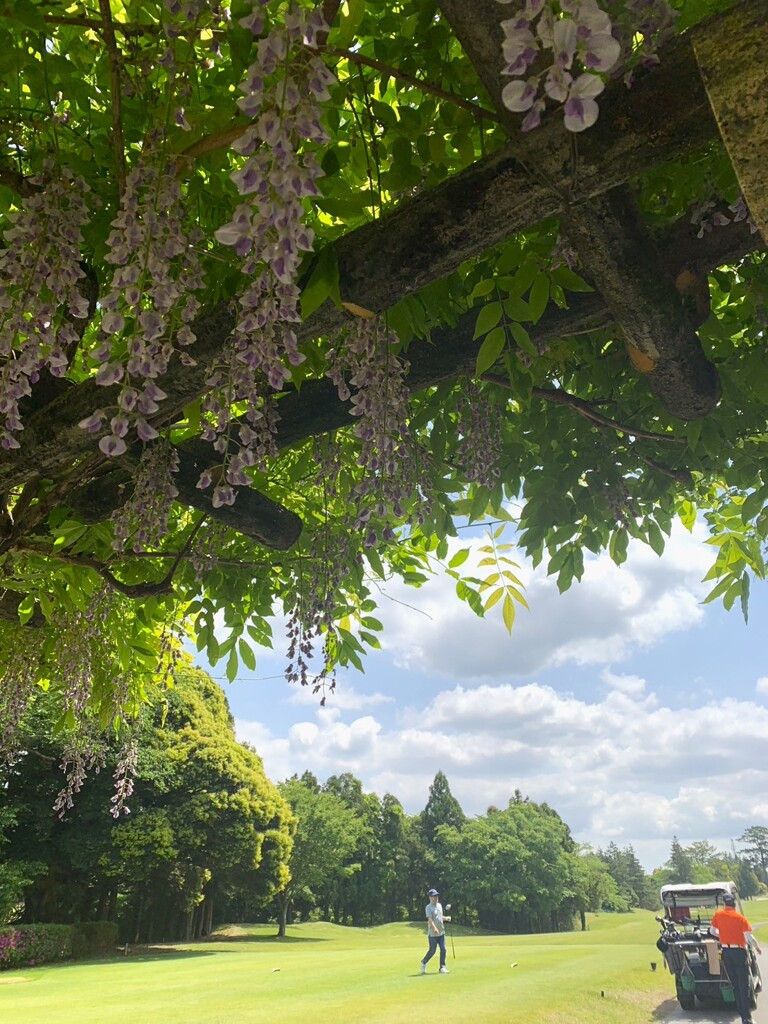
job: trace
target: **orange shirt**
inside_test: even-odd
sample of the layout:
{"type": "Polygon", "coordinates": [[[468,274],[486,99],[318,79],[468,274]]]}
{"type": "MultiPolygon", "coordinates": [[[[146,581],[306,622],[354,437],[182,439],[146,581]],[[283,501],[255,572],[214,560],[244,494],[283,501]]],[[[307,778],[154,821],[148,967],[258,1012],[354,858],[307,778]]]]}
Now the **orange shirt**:
{"type": "Polygon", "coordinates": [[[726,906],[716,911],[711,920],[711,925],[718,929],[721,945],[746,947],[745,932],[752,932],[751,927],[747,919],[733,908],[726,906]]]}

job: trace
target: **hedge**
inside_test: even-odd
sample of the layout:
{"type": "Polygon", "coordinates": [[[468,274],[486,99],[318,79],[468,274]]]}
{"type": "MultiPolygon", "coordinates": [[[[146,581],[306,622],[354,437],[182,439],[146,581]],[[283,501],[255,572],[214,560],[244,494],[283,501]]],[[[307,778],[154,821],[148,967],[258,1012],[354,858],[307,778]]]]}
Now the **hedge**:
{"type": "Polygon", "coordinates": [[[21,967],[31,967],[47,963],[112,951],[117,941],[117,926],[114,922],[98,921],[66,925],[46,924],[20,925],[0,928],[0,970],[21,967]]]}

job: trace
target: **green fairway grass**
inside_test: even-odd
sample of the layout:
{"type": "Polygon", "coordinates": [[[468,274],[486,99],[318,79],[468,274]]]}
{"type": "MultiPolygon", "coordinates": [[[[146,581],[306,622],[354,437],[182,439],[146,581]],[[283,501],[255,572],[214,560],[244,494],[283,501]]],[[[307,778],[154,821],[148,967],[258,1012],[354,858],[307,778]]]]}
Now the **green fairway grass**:
{"type": "Polygon", "coordinates": [[[48,966],[0,973],[0,1020],[5,1024],[283,1024],[354,1024],[420,1024],[433,1019],[449,1024],[537,1021],[548,1024],[645,1024],[660,1020],[673,1009],[674,985],[654,944],[659,932],[652,913],[639,911],[624,915],[588,915],[589,931],[527,936],[505,936],[454,927],[455,959],[448,939],[448,976],[437,975],[438,957],[431,960],[427,977],[419,976],[419,962],[428,944],[423,924],[393,924],[367,929],[345,928],[320,922],[290,926],[286,940],[275,939],[275,925],[242,925],[225,929],[211,941],[150,948],[105,960],[48,966]]]}

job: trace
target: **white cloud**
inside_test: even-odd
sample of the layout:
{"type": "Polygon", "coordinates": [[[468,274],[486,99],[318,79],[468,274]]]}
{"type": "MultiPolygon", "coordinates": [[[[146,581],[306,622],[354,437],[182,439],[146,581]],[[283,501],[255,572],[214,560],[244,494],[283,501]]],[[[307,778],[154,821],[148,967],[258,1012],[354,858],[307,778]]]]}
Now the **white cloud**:
{"type": "MultiPolygon", "coordinates": [[[[336,689],[325,694],[325,708],[343,711],[360,710],[369,708],[377,705],[394,703],[395,697],[379,692],[367,693],[357,690],[346,678],[342,685],[338,685],[336,689]]],[[[294,688],[288,702],[292,704],[317,707],[319,700],[318,694],[314,693],[311,686],[294,688]]]]}
{"type": "MultiPolygon", "coordinates": [[[[494,679],[527,676],[543,669],[567,665],[613,665],[640,649],[651,647],[670,634],[700,624],[704,615],[700,602],[707,590],[700,582],[711,562],[711,553],[702,542],[704,532],[698,529],[691,535],[680,526],[673,531],[662,559],[643,544],[631,544],[628,560],[619,568],[605,555],[586,557],[584,578],[563,595],[558,593],[555,576],[548,577],[544,565],[532,570],[528,564],[519,569],[530,611],[519,608],[511,637],[500,622],[499,605],[481,620],[454,594],[455,582],[448,576],[437,576],[420,591],[393,585],[391,595],[398,603],[383,601],[379,611],[385,627],[382,642],[399,667],[457,679],[494,679]]],[[[476,538],[471,542],[475,564],[479,560],[478,549],[486,541],[476,538]]],[[[462,568],[471,572],[472,558],[462,568]]]]}
{"type": "MultiPolygon", "coordinates": [[[[648,869],[666,861],[672,834],[685,843],[704,838],[723,848],[747,827],[768,820],[768,766],[763,767],[768,734],[767,676],[756,680],[756,701],[722,699],[671,665],[667,677],[648,680],[621,670],[621,661],[677,632],[694,631],[703,623],[703,578],[712,554],[702,543],[703,531],[675,529],[662,559],[642,545],[631,545],[628,561],[619,569],[605,556],[587,558],[584,580],[562,597],[544,569],[521,568],[531,612],[519,611],[511,638],[505,633],[497,608],[481,621],[455,597],[451,578],[436,577],[420,592],[395,587],[377,615],[384,623],[383,640],[397,666],[423,672],[424,679],[397,702],[374,686],[369,696],[343,678],[322,709],[308,690],[297,690],[290,701],[305,719],[286,727],[284,736],[253,722],[237,721],[238,736],[255,744],[270,778],[277,780],[308,769],[321,779],[345,770],[355,774],[369,791],[395,793],[410,814],[423,809],[436,771],[442,770],[467,814],[484,813],[489,805],[505,806],[516,789],[557,809],[579,842],[632,844],[648,869]],[[567,673],[567,665],[595,666],[591,696],[572,692],[567,673]],[[539,671],[559,667],[563,684],[559,690],[533,681],[539,671]]],[[[472,541],[475,562],[482,541],[472,541]]]]}
{"type": "Polygon", "coordinates": [[[484,684],[471,689],[458,685],[419,705],[405,710],[399,722],[387,729],[370,714],[343,722],[339,711],[316,710],[313,720],[292,725],[285,741],[276,740],[246,723],[238,723],[238,735],[255,741],[270,777],[279,778],[308,769],[321,778],[342,771],[351,771],[376,793],[394,792],[411,814],[425,806],[429,785],[439,769],[446,773],[453,792],[468,814],[484,813],[489,805],[505,806],[517,788],[534,800],[549,802],[570,826],[577,840],[603,847],[612,841],[657,853],[649,868],[666,859],[672,834],[683,842],[723,835],[735,836],[768,815],[768,772],[763,755],[768,739],[768,707],[728,699],[682,710],[669,708],[642,678],[602,674],[610,689],[600,698],[590,701],[537,684],[484,684]]]}

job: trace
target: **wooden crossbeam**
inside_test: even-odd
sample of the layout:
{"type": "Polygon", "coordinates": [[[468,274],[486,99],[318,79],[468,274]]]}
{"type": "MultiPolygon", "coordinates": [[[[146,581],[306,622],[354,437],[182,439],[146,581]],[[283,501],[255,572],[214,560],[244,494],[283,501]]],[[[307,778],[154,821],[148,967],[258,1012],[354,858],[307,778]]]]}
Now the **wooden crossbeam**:
{"type": "Polygon", "coordinates": [[[768,92],[768,13],[764,0],[749,0],[697,28],[692,35],[693,47],[721,134],[751,213],[764,239],[768,241],[768,92]]]}
{"type": "MultiPolygon", "coordinates": [[[[568,195],[561,217],[561,228],[579,255],[583,272],[594,282],[624,335],[632,366],[647,375],[652,390],[670,413],[682,419],[697,419],[709,413],[720,399],[721,390],[717,371],[706,358],[685,305],[672,279],[659,275],[659,253],[629,190],[623,184],[598,196],[568,195]]],[[[502,37],[499,8],[495,0],[480,0],[470,6],[461,0],[438,0],[439,6],[486,87],[500,115],[506,112],[500,96],[506,80],[500,73],[502,37]]],[[[519,133],[519,117],[504,122],[510,134],[519,133]]],[[[581,138],[588,138],[594,128],[578,139],[579,157],[578,169],[581,175],[581,138]]],[[[674,90],[669,98],[677,105],[684,93],[674,90]]],[[[657,118],[664,119],[664,111],[657,111],[657,118]]]]}
{"type": "MultiPolygon", "coordinates": [[[[661,162],[679,158],[696,151],[718,135],[690,42],[682,38],[665,50],[660,68],[629,91],[620,83],[614,83],[601,101],[601,117],[581,147],[577,177],[572,160],[572,138],[557,119],[528,136],[518,135],[514,141],[428,192],[422,193],[382,219],[351,232],[333,244],[338,261],[342,298],[377,312],[390,308],[404,297],[445,276],[466,260],[561,211],[566,200],[573,202],[607,191],[661,162]],[[535,178],[527,168],[537,169],[535,178]]],[[[0,453],[0,493],[40,475],[54,476],[85,454],[97,452],[97,441],[76,426],[97,407],[110,405],[110,391],[86,380],[26,418],[19,449],[0,453]]],[[[175,421],[184,407],[204,393],[208,364],[221,351],[234,322],[230,305],[224,303],[203,313],[194,326],[199,341],[189,351],[198,361],[198,367],[173,365],[161,384],[169,396],[155,422],[159,426],[175,421]]],[[[335,330],[345,315],[326,302],[300,329],[305,339],[335,330]]]]}
{"type": "MultiPolygon", "coordinates": [[[[192,438],[178,446],[180,471],[176,478],[182,500],[225,525],[280,551],[296,539],[301,527],[299,518],[250,488],[239,488],[237,502],[232,508],[211,509],[209,493],[195,488],[200,472],[222,460],[207,443],[192,438]]],[[[411,365],[406,382],[412,393],[474,372],[478,343],[474,337],[477,309],[464,313],[454,327],[434,329],[429,340],[415,339],[406,352],[411,365]]],[[[339,400],[335,385],[326,378],[305,381],[300,391],[290,391],[280,399],[276,442],[279,450],[352,424],[351,400],[339,400]]],[[[753,249],[756,240],[745,223],[733,223],[700,241],[686,221],[657,236],[656,243],[665,279],[674,279],[682,268],[702,274],[727,260],[735,261],[753,249]]],[[[578,293],[571,296],[569,308],[549,307],[540,321],[529,330],[535,344],[596,330],[612,321],[612,313],[599,293],[578,293]]],[[[114,470],[74,494],[71,504],[92,523],[106,518],[125,500],[121,490],[129,481],[131,473],[118,464],[114,470]]],[[[557,396],[549,395],[548,401],[555,401],[557,396]]]]}

